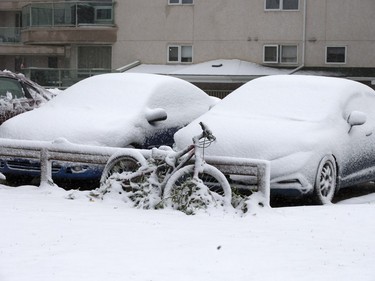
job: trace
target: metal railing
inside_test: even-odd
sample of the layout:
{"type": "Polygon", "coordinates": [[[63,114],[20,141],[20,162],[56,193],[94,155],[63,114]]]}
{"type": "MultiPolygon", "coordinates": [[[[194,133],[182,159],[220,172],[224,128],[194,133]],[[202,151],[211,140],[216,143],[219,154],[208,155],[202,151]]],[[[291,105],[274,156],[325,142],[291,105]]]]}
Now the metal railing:
{"type": "MultiPolygon", "coordinates": [[[[53,185],[52,174],[52,160],[64,162],[72,162],[92,164],[93,165],[100,164],[104,165],[111,155],[133,149],[131,148],[121,148],[105,147],[82,145],[70,143],[66,141],[58,141],[52,142],[4,139],[0,139],[0,157],[25,158],[31,158],[40,160],[41,170],[41,177],[40,185],[53,185]]],[[[206,156],[204,161],[216,167],[228,177],[240,178],[239,182],[243,182],[254,191],[260,192],[265,200],[270,201],[270,161],[253,159],[230,157],[206,156]]],[[[146,158],[151,157],[151,150],[139,149],[140,153],[146,158]]]]}
{"type": "Polygon", "coordinates": [[[216,97],[222,99],[224,98],[232,92],[232,90],[214,90],[204,89],[204,90],[208,95],[216,97]]]}
{"type": "Polygon", "coordinates": [[[81,80],[95,75],[107,73],[116,72],[116,70],[100,68],[79,69],[61,68],[37,68],[31,67],[22,69],[22,73],[27,77],[33,81],[44,87],[56,87],[64,89],[72,85],[81,80]]]}
{"type": "Polygon", "coordinates": [[[73,1],[67,2],[54,2],[32,3],[22,8],[22,16],[23,28],[36,27],[48,27],[71,26],[76,27],[82,25],[114,25],[114,3],[111,1],[73,1]]]}

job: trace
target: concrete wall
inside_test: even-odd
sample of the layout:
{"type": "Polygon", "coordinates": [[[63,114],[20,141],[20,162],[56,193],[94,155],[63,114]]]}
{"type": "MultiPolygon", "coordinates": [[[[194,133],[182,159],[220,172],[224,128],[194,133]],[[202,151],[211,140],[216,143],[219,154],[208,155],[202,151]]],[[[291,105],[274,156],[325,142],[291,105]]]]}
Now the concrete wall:
{"type": "Polygon", "coordinates": [[[118,40],[114,47],[114,67],[118,67],[138,59],[145,63],[165,64],[167,60],[167,44],[193,44],[193,62],[197,63],[220,58],[235,58],[259,63],[263,63],[263,44],[285,43],[299,44],[302,37],[302,27],[300,26],[303,16],[300,11],[277,12],[265,12],[263,0],[250,1],[246,0],[195,0],[194,5],[174,6],[167,5],[167,0],[139,0],[135,2],[131,0],[125,0],[118,3],[116,7],[116,23],[119,27],[118,40]]]}
{"type": "MultiPolygon", "coordinates": [[[[158,64],[165,64],[167,60],[167,44],[193,44],[193,63],[197,63],[220,58],[235,58],[259,63],[263,63],[263,44],[292,44],[298,46],[298,61],[295,66],[302,64],[304,25],[304,0],[300,0],[300,11],[264,11],[264,0],[195,0],[193,5],[169,6],[166,0],[123,0],[117,2],[115,20],[119,28],[118,39],[113,48],[113,68],[119,67],[140,59],[143,63],[158,64]]],[[[326,46],[347,46],[347,64],[338,66],[351,67],[375,67],[375,61],[375,4],[375,0],[306,0],[305,65],[318,67],[333,66],[325,64],[325,56],[326,46]]]]}
{"type": "MultiPolygon", "coordinates": [[[[264,11],[264,0],[194,0],[194,5],[168,5],[168,0],[117,0],[115,6],[115,21],[117,28],[117,40],[115,38],[115,27],[113,31],[97,30],[97,34],[90,34],[89,38],[92,44],[116,41],[113,45],[112,67],[117,68],[137,60],[150,64],[167,64],[167,48],[169,44],[188,44],[193,46],[193,64],[216,59],[238,59],[263,64],[263,45],[268,44],[292,44],[298,46],[298,61],[287,66],[296,67],[304,61],[306,66],[315,67],[337,66],[342,67],[375,67],[375,0],[301,0],[299,11],[264,11]],[[325,64],[326,46],[345,46],[347,50],[347,64],[325,64]],[[111,39],[103,40],[104,36],[112,35],[111,39]],[[304,15],[305,1],[306,1],[306,18],[304,15]],[[306,29],[304,29],[304,19],[306,19],[306,29]],[[305,35],[306,41],[302,41],[305,35]]],[[[18,11],[26,4],[37,0],[18,1],[0,0],[0,24],[4,26],[13,25],[15,13],[10,11],[18,11]],[[6,18],[3,13],[8,13],[6,18]]],[[[32,40],[34,43],[43,42],[50,45],[54,33],[47,30],[43,38],[36,37],[32,40]]],[[[9,49],[0,45],[3,54],[9,49]]],[[[24,36],[32,34],[23,32],[24,36]]],[[[275,64],[279,66],[286,66],[282,64],[275,64]]],[[[78,43],[73,40],[71,44],[78,43]]]]}
{"type": "Polygon", "coordinates": [[[326,46],[347,46],[347,64],[341,67],[375,67],[375,57],[374,53],[375,47],[375,1],[371,0],[320,0],[318,1],[307,1],[306,46],[306,64],[310,66],[328,66],[325,62],[325,52],[326,46]]]}

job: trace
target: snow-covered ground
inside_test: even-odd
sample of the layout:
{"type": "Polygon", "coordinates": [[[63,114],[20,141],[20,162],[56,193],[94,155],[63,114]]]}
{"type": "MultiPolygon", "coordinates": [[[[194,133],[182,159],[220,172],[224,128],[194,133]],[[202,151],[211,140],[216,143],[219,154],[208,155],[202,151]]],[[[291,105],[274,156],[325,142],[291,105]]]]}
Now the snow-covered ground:
{"type": "Polygon", "coordinates": [[[115,197],[99,200],[88,197],[89,191],[67,190],[45,185],[41,187],[27,186],[11,187],[0,184],[0,281],[120,281],[232,281],[336,281],[375,281],[375,220],[375,193],[330,205],[285,207],[275,208],[254,206],[248,214],[241,215],[231,210],[212,209],[190,216],[170,209],[156,210],[133,209],[115,197]]]}
{"type": "Polygon", "coordinates": [[[122,280],[184,281],[213,280],[217,281],[282,280],[375,281],[375,221],[375,194],[339,202],[335,205],[270,208],[254,209],[253,213],[241,216],[232,212],[212,211],[191,216],[172,210],[148,210],[134,209],[117,200],[104,201],[90,200],[87,196],[89,191],[67,191],[57,187],[39,187],[29,186],[11,187],[0,185],[0,281],[19,281],[122,280]]]}

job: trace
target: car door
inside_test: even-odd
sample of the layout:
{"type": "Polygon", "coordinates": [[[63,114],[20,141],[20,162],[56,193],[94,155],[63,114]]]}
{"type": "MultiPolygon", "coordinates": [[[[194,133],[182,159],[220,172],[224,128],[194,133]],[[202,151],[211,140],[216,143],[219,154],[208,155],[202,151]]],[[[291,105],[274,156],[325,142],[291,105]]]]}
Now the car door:
{"type": "Polygon", "coordinates": [[[177,128],[159,128],[161,129],[154,128],[157,130],[153,130],[153,134],[151,134],[147,135],[145,140],[144,147],[145,148],[159,147],[159,146],[163,145],[172,146],[174,142],[174,141],[173,137],[175,133],[179,128],[175,127],[177,128]]]}
{"type": "Polygon", "coordinates": [[[356,125],[351,127],[348,123],[348,128],[346,144],[342,147],[343,160],[344,160],[341,166],[341,172],[343,185],[350,185],[375,179],[375,113],[374,109],[375,105],[375,95],[366,92],[365,94],[357,95],[348,101],[344,109],[343,116],[347,121],[352,112],[360,112],[366,114],[366,122],[361,125],[356,125]]]}

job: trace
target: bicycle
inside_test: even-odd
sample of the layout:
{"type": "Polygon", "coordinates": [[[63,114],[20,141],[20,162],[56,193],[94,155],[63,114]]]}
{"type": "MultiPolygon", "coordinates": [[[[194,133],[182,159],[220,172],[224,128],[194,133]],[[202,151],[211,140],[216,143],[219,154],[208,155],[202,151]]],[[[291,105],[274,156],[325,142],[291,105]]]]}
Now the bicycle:
{"type": "Polygon", "coordinates": [[[191,213],[195,207],[201,207],[205,208],[207,204],[213,203],[226,206],[231,204],[231,198],[232,194],[230,186],[224,174],[215,167],[209,164],[204,161],[204,149],[216,140],[216,139],[206,125],[201,122],[202,133],[194,137],[192,144],[179,151],[175,151],[168,147],[153,148],[151,152],[151,157],[147,160],[139,151],[132,149],[126,151],[112,156],[108,161],[103,171],[99,190],[103,195],[112,188],[121,194],[126,194],[126,198],[134,203],[134,206],[146,208],[157,208],[165,206],[191,213]]]}

